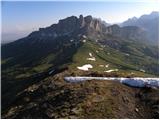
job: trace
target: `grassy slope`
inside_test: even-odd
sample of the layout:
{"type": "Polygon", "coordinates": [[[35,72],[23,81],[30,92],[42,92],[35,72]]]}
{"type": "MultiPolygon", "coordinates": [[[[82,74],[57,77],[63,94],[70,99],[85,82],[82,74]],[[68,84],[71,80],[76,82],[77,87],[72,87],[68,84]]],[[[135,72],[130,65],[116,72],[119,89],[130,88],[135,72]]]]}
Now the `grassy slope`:
{"type": "Polygon", "coordinates": [[[136,65],[134,61],[136,58],[140,61],[138,62],[143,64],[144,62],[150,64],[148,60],[147,60],[142,57],[138,57],[134,55],[131,55],[127,56],[126,53],[118,51],[112,48],[108,47],[102,48],[104,47],[99,46],[98,44],[88,40],[88,41],[81,46],[77,52],[73,57],[73,62],[70,66],[70,69],[74,70],[72,71],[78,70],[77,67],[77,66],[81,66],[87,64],[91,64],[93,67],[94,68],[89,70],[92,71],[96,72],[96,71],[104,73],[104,71],[112,69],[119,69],[118,73],[124,73],[129,74],[132,72],[134,72],[135,76],[141,76],[151,77],[155,76],[149,73],[145,73],[140,71],[140,69],[139,65],[136,65]],[[89,58],[89,53],[93,53],[92,54],[96,59],[96,61],[90,61],[86,59],[89,58]],[[109,64],[109,66],[108,68],[104,67],[100,67],[99,65],[106,65],[109,64]],[[97,50],[98,52],[98,53],[96,52],[97,50]]]}
{"type": "MultiPolygon", "coordinates": [[[[33,74],[40,73],[44,72],[56,66],[61,67],[65,65],[67,66],[74,71],[77,70],[77,66],[81,66],[85,64],[92,64],[94,68],[89,70],[94,71],[99,71],[103,73],[107,70],[114,69],[119,69],[118,73],[122,73],[129,74],[134,71],[135,76],[150,76],[158,75],[151,70],[156,68],[154,67],[159,65],[158,64],[158,60],[149,56],[143,54],[151,54],[152,50],[148,50],[148,53],[142,52],[143,50],[141,46],[131,42],[132,41],[125,41],[121,42],[118,40],[114,42],[117,42],[122,46],[124,51],[127,51],[128,56],[123,52],[107,46],[104,48],[96,43],[90,40],[89,40],[81,46],[77,49],[71,41],[70,43],[70,38],[64,38],[66,37],[62,38],[62,42],[49,43],[40,48],[36,43],[35,46],[37,49],[38,53],[32,48],[30,51],[28,56],[27,57],[27,52],[28,50],[24,52],[26,55],[20,54],[20,55],[25,57],[17,58],[20,62],[16,61],[15,63],[13,56],[5,59],[2,59],[2,75],[7,76],[9,78],[24,78],[32,76],[33,74]],[[96,61],[91,61],[85,60],[89,57],[89,53],[92,53],[93,55],[96,59],[96,61]],[[146,73],[140,72],[140,69],[142,69],[146,68],[147,66],[146,73]],[[109,68],[103,67],[98,66],[100,65],[106,65],[109,64],[109,68]],[[55,43],[57,47],[52,47],[55,43]],[[46,45],[49,45],[48,48],[46,49],[46,45]],[[28,65],[23,65],[23,64],[27,64],[28,65]],[[42,50],[42,54],[40,54],[41,52],[42,50]],[[46,55],[44,52],[46,51],[46,55]]],[[[153,50],[154,52],[154,47],[153,50]]]]}

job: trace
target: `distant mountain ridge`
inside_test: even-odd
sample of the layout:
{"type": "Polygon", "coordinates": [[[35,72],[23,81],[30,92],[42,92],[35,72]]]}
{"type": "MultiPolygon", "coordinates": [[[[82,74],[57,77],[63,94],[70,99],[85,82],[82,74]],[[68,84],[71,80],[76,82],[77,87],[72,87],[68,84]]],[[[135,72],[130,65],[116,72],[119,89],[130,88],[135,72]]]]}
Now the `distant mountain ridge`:
{"type": "Polygon", "coordinates": [[[138,18],[134,17],[129,19],[128,20],[123,22],[122,24],[121,22],[121,26],[136,26],[141,28],[145,30],[146,31],[149,42],[154,43],[152,44],[157,44],[159,41],[159,12],[152,12],[151,14],[147,15],[142,15],[142,16],[138,18]]]}
{"type": "Polygon", "coordinates": [[[146,31],[139,27],[130,26],[126,27],[121,27],[117,25],[109,25],[109,24],[104,22],[89,15],[90,16],[83,17],[81,14],[78,19],[76,16],[72,16],[61,20],[60,19],[58,23],[45,28],[40,28],[39,31],[35,31],[31,33],[28,37],[31,38],[47,39],[50,38],[54,39],[61,36],[65,35],[75,37],[73,36],[81,35],[85,35],[92,39],[99,39],[99,38],[104,36],[105,35],[110,34],[114,36],[118,36],[123,38],[126,39],[132,39],[136,40],[147,41],[147,35],[146,31]]]}

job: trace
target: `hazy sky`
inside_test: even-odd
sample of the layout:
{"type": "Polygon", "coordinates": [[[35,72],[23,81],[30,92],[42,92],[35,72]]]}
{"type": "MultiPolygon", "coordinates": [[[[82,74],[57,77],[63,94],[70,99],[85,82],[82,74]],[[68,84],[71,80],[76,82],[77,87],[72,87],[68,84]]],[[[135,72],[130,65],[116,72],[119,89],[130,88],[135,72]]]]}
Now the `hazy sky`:
{"type": "Polygon", "coordinates": [[[43,1],[39,2],[34,1],[26,2],[25,1],[17,2],[16,1],[12,2],[7,1],[1,3],[2,9],[2,41],[13,40],[23,37],[27,35],[34,30],[38,30],[39,27],[44,27],[49,26],[54,23],[57,23],[59,19],[62,19],[72,15],[78,16],[81,14],[85,15],[84,16],[88,15],[92,15],[94,17],[100,18],[105,21],[109,23],[114,23],[121,22],[130,18],[134,16],[139,17],[144,14],[148,14],[152,12],[153,11],[158,11],[158,6],[157,2],[117,2],[119,1],[113,2],[82,2],[84,1],[78,2],[72,2],[74,1],[66,2],[59,2],[53,1],[47,2],[43,1]]]}

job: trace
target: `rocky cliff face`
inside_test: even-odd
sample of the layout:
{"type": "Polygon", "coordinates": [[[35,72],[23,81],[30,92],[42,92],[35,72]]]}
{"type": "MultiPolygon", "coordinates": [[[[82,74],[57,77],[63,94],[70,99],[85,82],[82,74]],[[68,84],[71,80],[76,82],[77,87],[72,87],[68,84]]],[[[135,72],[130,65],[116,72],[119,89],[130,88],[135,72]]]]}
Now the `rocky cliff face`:
{"type": "Polygon", "coordinates": [[[78,18],[74,16],[69,17],[65,19],[59,20],[58,24],[54,24],[46,28],[40,28],[39,31],[32,32],[29,36],[30,37],[40,37],[38,36],[45,37],[52,37],[53,39],[59,36],[66,35],[85,34],[87,35],[100,32],[105,32],[105,25],[99,21],[99,20],[92,17],[93,16],[88,16],[84,17],[81,15],[80,14],[79,18],[78,18]]]}
{"type": "Polygon", "coordinates": [[[83,15],[80,15],[78,19],[76,16],[72,16],[65,19],[59,20],[60,21],[56,24],[54,24],[46,28],[40,28],[39,31],[36,31],[30,34],[29,37],[33,38],[46,39],[54,39],[61,36],[67,35],[72,37],[80,35],[85,35],[89,38],[94,40],[102,38],[105,35],[109,34],[113,36],[121,37],[125,39],[131,39],[144,40],[146,39],[146,35],[144,30],[139,28],[140,27],[131,26],[121,27],[115,24],[116,25],[111,25],[107,27],[105,25],[101,20],[94,18],[93,17],[89,15],[90,16],[83,17],[83,15]]]}

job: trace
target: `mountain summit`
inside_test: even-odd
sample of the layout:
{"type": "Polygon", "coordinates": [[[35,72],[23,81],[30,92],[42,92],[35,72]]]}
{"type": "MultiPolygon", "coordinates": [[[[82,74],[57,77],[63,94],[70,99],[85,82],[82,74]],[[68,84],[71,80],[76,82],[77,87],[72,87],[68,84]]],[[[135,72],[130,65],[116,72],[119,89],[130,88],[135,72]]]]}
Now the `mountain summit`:
{"type": "Polygon", "coordinates": [[[101,32],[105,32],[105,25],[98,20],[99,19],[94,19],[93,17],[89,15],[90,16],[83,17],[81,14],[78,19],[76,16],[73,16],[60,20],[59,21],[57,24],[54,24],[49,27],[45,28],[40,28],[39,31],[36,31],[30,34],[29,37],[33,38],[39,36],[43,37],[48,38],[48,37],[53,39],[59,36],[65,35],[69,35],[76,36],[79,34],[86,34],[84,35],[92,34],[100,32],[101,34],[101,32]]]}

